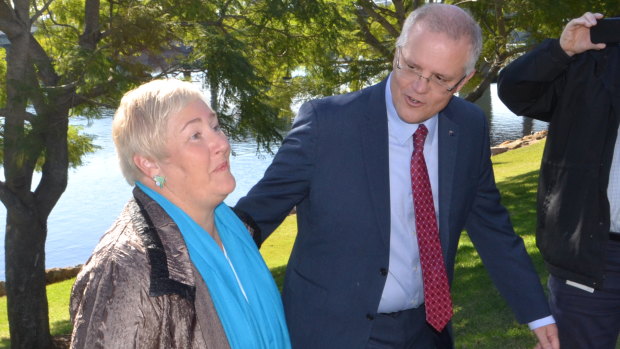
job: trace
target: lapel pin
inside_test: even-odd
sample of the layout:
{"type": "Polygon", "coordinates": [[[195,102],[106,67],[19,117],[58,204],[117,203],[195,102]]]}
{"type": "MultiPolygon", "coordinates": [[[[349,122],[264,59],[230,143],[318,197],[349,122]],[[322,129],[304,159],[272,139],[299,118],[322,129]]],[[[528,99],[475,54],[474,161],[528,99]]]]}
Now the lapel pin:
{"type": "Polygon", "coordinates": [[[456,133],[452,130],[449,130],[449,136],[454,136],[455,134],[456,133]]]}

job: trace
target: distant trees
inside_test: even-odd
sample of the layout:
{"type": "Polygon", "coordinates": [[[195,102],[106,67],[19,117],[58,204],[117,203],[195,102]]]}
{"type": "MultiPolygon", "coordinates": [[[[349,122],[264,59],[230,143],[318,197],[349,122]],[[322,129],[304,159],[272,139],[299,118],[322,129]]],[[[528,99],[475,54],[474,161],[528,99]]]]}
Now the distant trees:
{"type": "MultiPolygon", "coordinates": [[[[355,90],[384,78],[390,70],[393,59],[395,41],[406,17],[411,11],[427,2],[420,0],[354,0],[350,1],[324,0],[318,8],[322,22],[316,23],[311,20],[309,26],[292,27],[290,31],[298,41],[287,62],[292,64],[293,69],[303,70],[304,74],[298,78],[305,96],[328,95],[349,90],[355,90]],[[302,35],[305,33],[322,33],[319,35],[302,35]],[[331,25],[325,25],[326,17],[331,25]]],[[[610,15],[620,13],[620,6],[617,1],[601,0],[569,0],[565,1],[549,0],[532,1],[526,0],[457,0],[453,1],[429,1],[454,4],[469,10],[479,22],[483,31],[484,48],[477,66],[477,74],[468,84],[462,93],[465,98],[472,101],[477,100],[496,78],[499,71],[506,64],[526,51],[546,37],[558,37],[567,21],[588,11],[599,11],[610,15]]]]}

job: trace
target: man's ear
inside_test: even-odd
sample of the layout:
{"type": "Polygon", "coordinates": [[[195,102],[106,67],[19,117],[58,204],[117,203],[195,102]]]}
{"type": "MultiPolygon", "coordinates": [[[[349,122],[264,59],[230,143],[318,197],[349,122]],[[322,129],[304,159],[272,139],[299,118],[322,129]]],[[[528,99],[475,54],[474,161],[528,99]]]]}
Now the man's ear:
{"type": "Polygon", "coordinates": [[[152,178],[156,175],[162,175],[159,165],[156,161],[151,158],[141,155],[135,154],[133,158],[134,163],[139,170],[148,178],[152,178]]]}

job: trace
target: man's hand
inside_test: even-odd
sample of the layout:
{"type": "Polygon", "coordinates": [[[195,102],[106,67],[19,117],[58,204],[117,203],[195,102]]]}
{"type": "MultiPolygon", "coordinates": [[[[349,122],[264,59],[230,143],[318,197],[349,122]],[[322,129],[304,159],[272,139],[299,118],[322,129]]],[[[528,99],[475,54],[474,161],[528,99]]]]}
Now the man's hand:
{"type": "Polygon", "coordinates": [[[560,345],[558,336],[558,332],[556,324],[551,324],[544,326],[540,327],[533,330],[538,340],[538,344],[533,349],[559,349],[560,345]]]}
{"type": "Polygon", "coordinates": [[[578,18],[573,19],[567,24],[562,33],[560,39],[560,45],[567,55],[571,56],[592,49],[600,50],[606,47],[605,43],[593,44],[590,39],[590,28],[596,25],[599,19],[603,18],[603,15],[599,13],[594,13],[586,12],[585,14],[578,18]]]}

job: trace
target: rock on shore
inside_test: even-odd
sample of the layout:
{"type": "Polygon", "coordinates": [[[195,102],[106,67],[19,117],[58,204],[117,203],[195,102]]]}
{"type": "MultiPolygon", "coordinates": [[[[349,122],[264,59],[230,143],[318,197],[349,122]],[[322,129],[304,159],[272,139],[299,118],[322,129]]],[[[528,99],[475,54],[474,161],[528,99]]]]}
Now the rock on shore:
{"type": "Polygon", "coordinates": [[[494,147],[491,147],[491,155],[495,155],[503,153],[507,151],[519,148],[536,143],[543,139],[547,136],[547,131],[543,130],[524,137],[520,139],[510,141],[506,141],[494,147]]]}
{"type": "MultiPolygon", "coordinates": [[[[59,268],[52,268],[46,270],[46,284],[48,285],[53,283],[62,281],[67,280],[74,277],[78,274],[82,267],[81,263],[80,265],[75,266],[71,267],[59,268]]],[[[0,297],[6,295],[5,285],[5,281],[0,281],[0,297]]]]}

